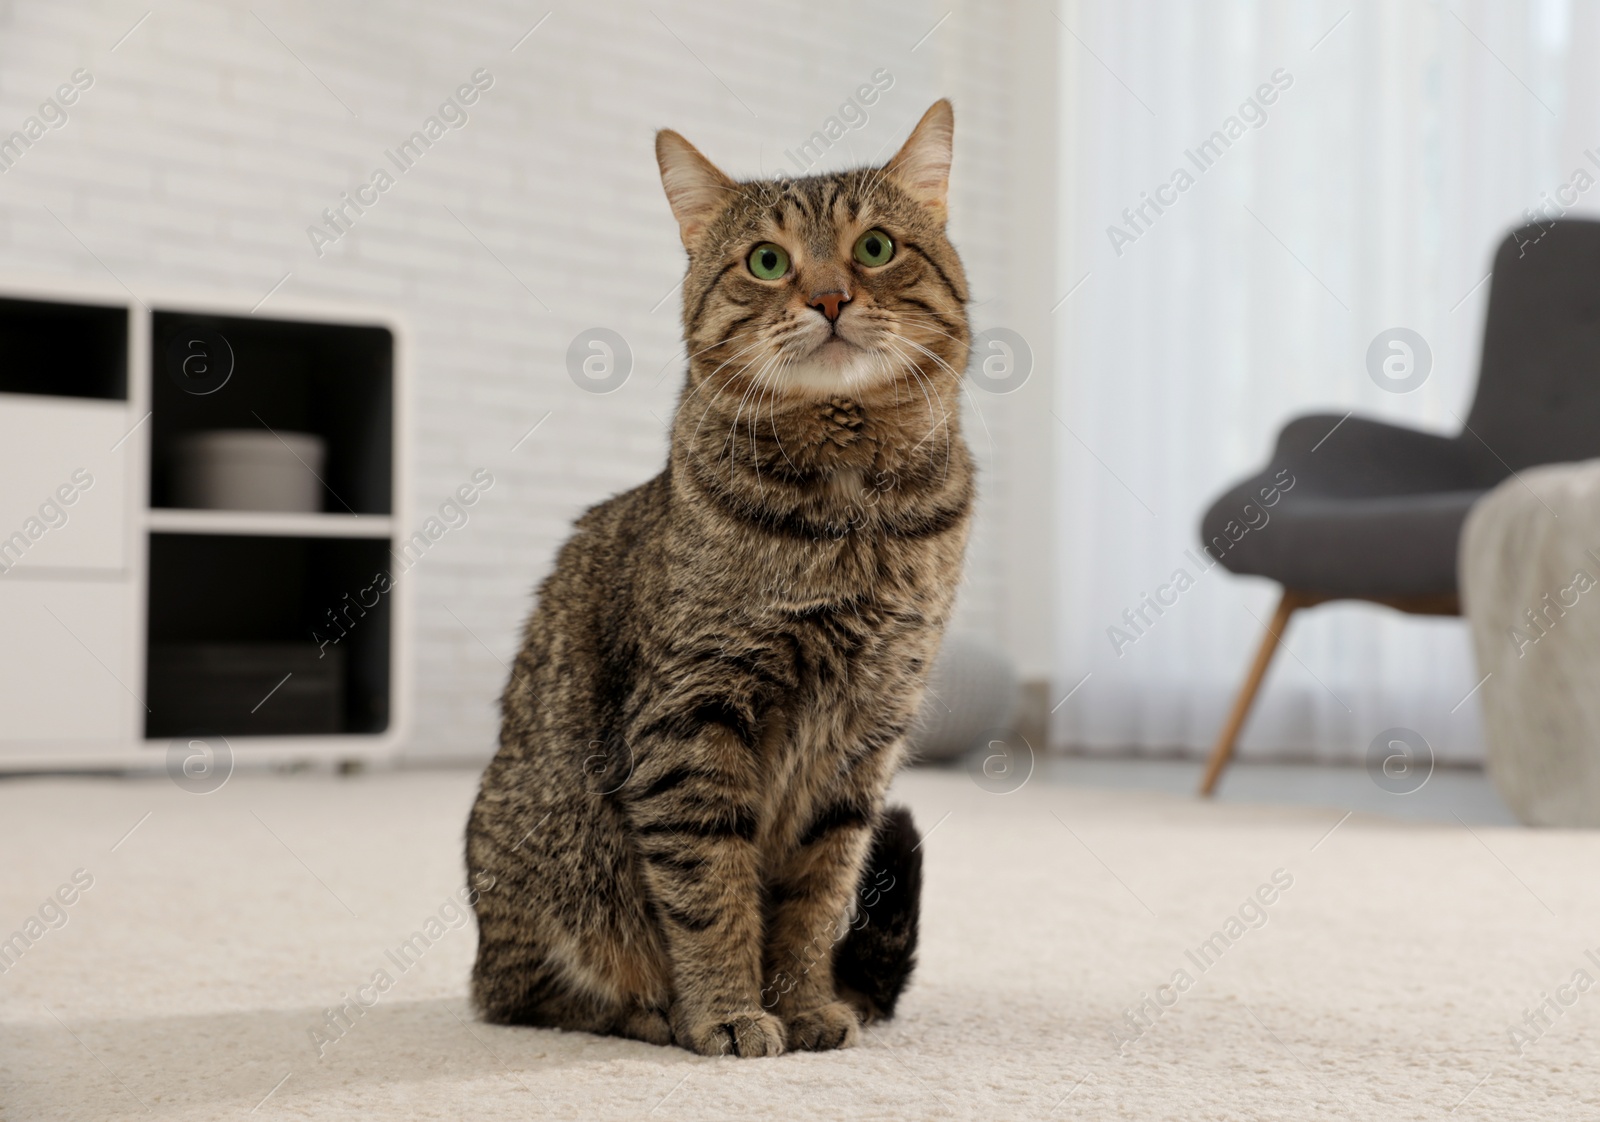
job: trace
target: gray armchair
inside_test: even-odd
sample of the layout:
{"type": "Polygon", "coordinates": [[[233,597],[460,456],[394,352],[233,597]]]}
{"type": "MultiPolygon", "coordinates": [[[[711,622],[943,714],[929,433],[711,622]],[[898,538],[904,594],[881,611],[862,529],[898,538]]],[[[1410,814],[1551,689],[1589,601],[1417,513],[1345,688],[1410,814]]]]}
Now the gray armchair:
{"type": "Polygon", "coordinates": [[[1458,615],[1457,551],[1461,528],[1474,501],[1508,476],[1527,466],[1600,457],[1600,222],[1564,219],[1512,231],[1495,256],[1477,393],[1462,433],[1448,438],[1349,415],[1319,414],[1294,419],[1281,430],[1270,464],[1222,494],[1202,519],[1201,534],[1206,550],[1232,572],[1270,577],[1283,585],[1282,597],[1211,754],[1199,792],[1210,795],[1224,770],[1290,617],[1298,610],[1340,599],[1362,599],[1417,614],[1458,615]]]}

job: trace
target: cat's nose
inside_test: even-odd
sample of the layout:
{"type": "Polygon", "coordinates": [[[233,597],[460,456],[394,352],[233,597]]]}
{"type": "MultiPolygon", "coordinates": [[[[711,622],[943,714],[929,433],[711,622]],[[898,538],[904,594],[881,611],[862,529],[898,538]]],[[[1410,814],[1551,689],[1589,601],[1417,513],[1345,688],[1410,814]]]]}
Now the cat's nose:
{"type": "Polygon", "coordinates": [[[837,320],[843,305],[852,299],[846,291],[831,291],[812,294],[808,301],[809,306],[820,309],[830,322],[837,320]]]}

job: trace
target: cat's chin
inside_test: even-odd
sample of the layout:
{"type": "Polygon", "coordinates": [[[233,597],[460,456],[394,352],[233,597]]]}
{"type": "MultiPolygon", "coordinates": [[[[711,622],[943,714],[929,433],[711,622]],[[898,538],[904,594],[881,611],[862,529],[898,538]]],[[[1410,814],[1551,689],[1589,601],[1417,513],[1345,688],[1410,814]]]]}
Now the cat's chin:
{"type": "Polygon", "coordinates": [[[799,395],[824,398],[844,394],[856,394],[868,388],[892,381],[898,371],[893,358],[838,340],[832,340],[786,368],[782,375],[782,383],[785,389],[799,395]]]}

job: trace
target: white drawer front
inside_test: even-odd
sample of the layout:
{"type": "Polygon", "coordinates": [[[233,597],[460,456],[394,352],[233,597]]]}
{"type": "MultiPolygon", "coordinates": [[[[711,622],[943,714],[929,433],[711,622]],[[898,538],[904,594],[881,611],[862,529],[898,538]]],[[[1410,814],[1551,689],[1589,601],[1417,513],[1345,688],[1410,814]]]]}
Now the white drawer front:
{"type": "Polygon", "coordinates": [[[130,739],[143,733],[136,721],[144,706],[133,693],[143,688],[130,666],[129,634],[134,596],[132,583],[22,578],[0,575],[0,742],[38,740],[99,740],[130,739]]]}
{"type": "Polygon", "coordinates": [[[0,581],[10,569],[124,569],[128,551],[128,467],[131,450],[144,445],[137,435],[125,440],[135,420],[126,402],[0,394],[0,581]]]}

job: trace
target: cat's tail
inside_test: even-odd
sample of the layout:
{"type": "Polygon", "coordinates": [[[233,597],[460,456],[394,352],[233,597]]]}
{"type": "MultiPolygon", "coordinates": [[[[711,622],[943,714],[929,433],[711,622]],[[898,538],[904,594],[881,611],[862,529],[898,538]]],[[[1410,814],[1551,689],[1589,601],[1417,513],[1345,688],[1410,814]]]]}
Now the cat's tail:
{"type": "Polygon", "coordinates": [[[835,983],[841,998],[855,1005],[864,1022],[890,1018],[915,966],[921,884],[921,842],[908,808],[888,807],[880,814],[873,836],[871,851],[858,885],[857,910],[848,933],[837,947],[834,962],[835,983]]]}

